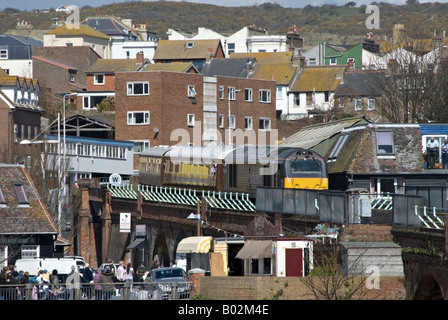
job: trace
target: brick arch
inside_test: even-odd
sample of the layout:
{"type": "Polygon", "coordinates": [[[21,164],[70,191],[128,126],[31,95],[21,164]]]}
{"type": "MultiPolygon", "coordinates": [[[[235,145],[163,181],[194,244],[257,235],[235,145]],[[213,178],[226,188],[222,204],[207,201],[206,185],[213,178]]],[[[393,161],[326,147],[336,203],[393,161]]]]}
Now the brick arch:
{"type": "Polygon", "coordinates": [[[425,275],[420,281],[415,292],[415,294],[413,298],[415,300],[443,300],[443,296],[442,293],[441,288],[435,278],[429,275],[425,275]]]}
{"type": "Polygon", "coordinates": [[[158,261],[160,266],[165,267],[170,266],[170,257],[167,242],[167,240],[164,233],[159,233],[156,238],[152,255],[152,259],[151,264],[152,266],[153,261],[156,260],[158,261]]]}

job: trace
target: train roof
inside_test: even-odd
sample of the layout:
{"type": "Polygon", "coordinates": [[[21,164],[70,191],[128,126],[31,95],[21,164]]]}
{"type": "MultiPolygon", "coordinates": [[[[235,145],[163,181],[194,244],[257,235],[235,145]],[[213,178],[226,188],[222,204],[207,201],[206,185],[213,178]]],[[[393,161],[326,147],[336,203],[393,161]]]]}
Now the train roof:
{"type": "Polygon", "coordinates": [[[146,149],[140,154],[141,156],[170,158],[174,162],[211,164],[224,162],[228,164],[265,164],[273,162],[283,161],[289,157],[295,157],[296,155],[303,155],[303,152],[312,157],[320,157],[317,153],[311,150],[300,148],[272,146],[258,145],[247,145],[238,147],[226,146],[159,146],[146,149]]]}
{"type": "Polygon", "coordinates": [[[285,147],[280,147],[276,145],[272,146],[254,146],[242,146],[234,149],[233,152],[228,154],[225,159],[225,163],[244,164],[265,164],[273,162],[277,163],[282,162],[286,159],[291,157],[295,158],[297,154],[301,156],[303,155],[321,158],[317,153],[311,150],[301,148],[285,147]]]}
{"type": "Polygon", "coordinates": [[[223,162],[222,161],[228,153],[232,152],[234,148],[230,146],[174,146],[166,147],[160,146],[146,149],[141,153],[141,156],[156,157],[169,157],[174,162],[203,163],[223,162]]]}

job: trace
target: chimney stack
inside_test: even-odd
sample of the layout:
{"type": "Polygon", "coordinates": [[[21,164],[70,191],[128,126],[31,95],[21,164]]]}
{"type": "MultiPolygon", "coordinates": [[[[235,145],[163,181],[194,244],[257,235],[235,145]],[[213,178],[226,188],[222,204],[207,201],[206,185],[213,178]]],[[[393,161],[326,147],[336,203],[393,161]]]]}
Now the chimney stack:
{"type": "Polygon", "coordinates": [[[143,51],[141,51],[137,53],[136,56],[136,63],[139,64],[143,64],[144,62],[144,55],[143,51]]]}

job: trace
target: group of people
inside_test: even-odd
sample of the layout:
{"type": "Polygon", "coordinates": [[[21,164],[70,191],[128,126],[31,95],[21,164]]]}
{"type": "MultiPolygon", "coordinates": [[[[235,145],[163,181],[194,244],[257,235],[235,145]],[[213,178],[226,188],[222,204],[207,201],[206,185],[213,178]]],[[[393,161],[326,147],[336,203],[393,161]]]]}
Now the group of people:
{"type": "MultiPolygon", "coordinates": [[[[435,164],[439,162],[439,141],[433,137],[431,137],[428,141],[426,145],[426,156],[427,168],[431,169],[435,167],[435,164]]],[[[448,139],[445,139],[443,143],[440,147],[442,154],[441,161],[442,159],[442,168],[444,169],[448,169],[448,139]]]]}
{"type": "MultiPolygon", "coordinates": [[[[64,293],[64,299],[73,299],[72,295],[74,291],[66,290],[75,286],[67,286],[67,283],[74,284],[77,283],[91,283],[94,290],[86,290],[89,299],[104,300],[110,300],[113,295],[120,296],[120,290],[126,282],[130,283],[131,289],[133,283],[143,283],[149,272],[142,262],[135,271],[130,262],[124,265],[124,261],[120,261],[116,269],[114,263],[105,264],[103,268],[93,268],[87,263],[81,273],[78,273],[75,266],[72,266],[71,271],[64,280],[66,283],[62,283],[57,270],[52,270],[51,274],[47,269],[39,270],[36,276],[31,277],[28,271],[17,271],[15,266],[3,267],[0,273],[0,285],[13,285],[20,284],[24,286],[14,286],[18,289],[15,295],[21,295],[21,299],[25,299],[24,291],[26,283],[34,283],[32,300],[49,300],[62,298],[64,293]]],[[[156,260],[150,269],[158,268],[159,266],[156,260]]],[[[17,296],[10,298],[16,300],[17,296]]]]}

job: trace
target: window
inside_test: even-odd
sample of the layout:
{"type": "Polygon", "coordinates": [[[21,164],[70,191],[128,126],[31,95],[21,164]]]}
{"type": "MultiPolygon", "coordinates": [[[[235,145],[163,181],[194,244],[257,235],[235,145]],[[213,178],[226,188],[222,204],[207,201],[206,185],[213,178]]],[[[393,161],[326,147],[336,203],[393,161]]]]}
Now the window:
{"type": "Polygon", "coordinates": [[[235,125],[236,121],[235,115],[230,115],[228,120],[229,122],[229,126],[227,126],[231,129],[235,129],[235,125]]]}
{"type": "Polygon", "coordinates": [[[6,205],[6,201],[3,194],[1,187],[0,188],[0,207],[6,205]]]}
{"type": "Polygon", "coordinates": [[[355,58],[348,58],[347,61],[348,66],[354,68],[355,68],[355,58]]]}
{"type": "Polygon", "coordinates": [[[6,49],[1,49],[0,52],[0,59],[8,59],[8,50],[6,49]]]}
{"type": "Polygon", "coordinates": [[[86,96],[84,97],[83,98],[83,109],[90,109],[90,98],[86,96]]]}
{"type": "Polygon", "coordinates": [[[355,106],[355,110],[359,111],[362,110],[362,99],[363,98],[359,97],[356,99],[355,106]]]}
{"type": "Polygon", "coordinates": [[[236,94],[237,90],[233,87],[228,87],[228,99],[233,101],[236,100],[236,94]]]}
{"type": "Polygon", "coordinates": [[[235,53],[235,43],[228,43],[227,46],[227,53],[229,57],[234,51],[235,53]]]}
{"type": "Polygon", "coordinates": [[[278,100],[282,100],[283,98],[283,93],[282,95],[283,89],[283,88],[279,86],[276,89],[276,99],[278,100]]]}
{"type": "Polygon", "coordinates": [[[186,48],[190,49],[193,48],[194,44],[194,42],[188,42],[187,41],[186,48]]]}
{"type": "Polygon", "coordinates": [[[344,97],[340,96],[339,99],[339,108],[343,108],[344,106],[344,97]]]}
{"type": "Polygon", "coordinates": [[[262,130],[270,130],[271,128],[271,120],[268,118],[260,118],[259,121],[259,129],[262,130]]]}
{"type": "Polygon", "coordinates": [[[313,92],[307,92],[306,95],[306,105],[309,106],[313,104],[313,92]]]}
{"type": "Polygon", "coordinates": [[[295,106],[300,106],[300,94],[298,93],[294,93],[293,98],[294,107],[295,106]]]}
{"type": "Polygon", "coordinates": [[[271,102],[271,91],[269,90],[261,89],[259,92],[259,100],[260,102],[269,103],[271,102]]]}
{"type": "Polygon", "coordinates": [[[219,86],[219,99],[222,100],[224,99],[224,86],[220,85],[222,86],[219,86]]]}
{"type": "Polygon", "coordinates": [[[337,59],[335,58],[330,58],[329,64],[332,65],[336,65],[337,63],[337,59]]]}
{"type": "Polygon", "coordinates": [[[24,259],[28,259],[41,257],[40,256],[39,248],[40,249],[39,245],[22,245],[21,250],[21,258],[24,259]]]}
{"type": "Polygon", "coordinates": [[[316,58],[309,58],[309,60],[308,64],[311,65],[316,65],[316,58]]]}
{"type": "Polygon", "coordinates": [[[195,97],[196,95],[195,86],[193,85],[188,85],[188,97],[195,97]]]}
{"type": "Polygon", "coordinates": [[[253,100],[253,90],[250,88],[246,88],[245,91],[245,101],[252,102],[253,100]]]}
{"type": "Polygon", "coordinates": [[[127,124],[130,125],[146,125],[150,123],[149,115],[149,111],[144,111],[140,112],[127,112],[128,118],[127,124]]]}
{"type": "Polygon", "coordinates": [[[187,114],[187,125],[191,127],[192,126],[194,126],[195,119],[195,115],[193,114],[187,114]]]}
{"type": "Polygon", "coordinates": [[[387,154],[392,154],[394,153],[393,146],[393,139],[392,132],[388,131],[378,131],[377,134],[377,139],[378,155],[387,154]]]}
{"type": "Polygon", "coordinates": [[[94,84],[97,85],[104,85],[105,83],[105,78],[104,74],[95,74],[94,77],[94,84]]]}
{"type": "Polygon", "coordinates": [[[15,193],[19,204],[27,204],[29,203],[24,189],[23,184],[19,183],[15,183],[14,186],[15,193]]]}
{"type": "Polygon", "coordinates": [[[127,95],[149,95],[149,83],[147,82],[132,82],[127,84],[127,95]]]}
{"type": "Polygon", "coordinates": [[[219,127],[222,128],[224,127],[224,116],[225,115],[221,114],[219,116],[219,127]]]}
{"type": "Polygon", "coordinates": [[[369,98],[368,101],[368,110],[374,110],[375,108],[375,99],[373,98],[369,98]]]}
{"type": "Polygon", "coordinates": [[[343,135],[341,136],[340,136],[332,150],[328,158],[328,161],[336,161],[338,156],[340,153],[345,143],[348,138],[348,135],[343,135]]]}
{"type": "Polygon", "coordinates": [[[329,102],[329,92],[324,92],[324,100],[325,102],[329,102]]]}
{"type": "Polygon", "coordinates": [[[75,75],[72,73],[70,73],[69,78],[70,83],[71,82],[75,82],[75,75]]]}
{"type": "Polygon", "coordinates": [[[133,141],[134,143],[134,147],[133,149],[134,153],[139,153],[143,151],[148,148],[149,148],[149,141],[144,140],[140,141],[136,140],[138,141],[133,141]]]}
{"type": "Polygon", "coordinates": [[[253,121],[252,117],[245,117],[245,129],[248,130],[252,130],[253,128],[253,121]]]}

